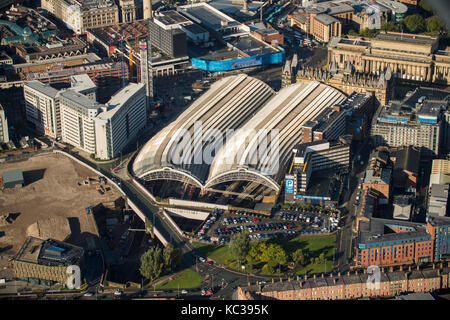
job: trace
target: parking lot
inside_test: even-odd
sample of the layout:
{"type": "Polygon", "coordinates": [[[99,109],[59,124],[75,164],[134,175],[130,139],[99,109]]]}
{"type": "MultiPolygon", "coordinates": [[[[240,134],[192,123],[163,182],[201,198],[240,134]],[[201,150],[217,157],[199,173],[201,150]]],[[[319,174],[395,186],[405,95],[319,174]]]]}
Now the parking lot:
{"type": "Polygon", "coordinates": [[[258,216],[253,213],[244,211],[234,211],[229,212],[217,211],[210,215],[200,227],[196,233],[198,239],[204,241],[217,244],[224,244],[230,242],[232,236],[245,230],[251,234],[249,236],[251,241],[293,237],[304,234],[328,233],[337,229],[339,222],[336,212],[324,209],[291,207],[277,212],[271,217],[264,217],[258,216]]]}

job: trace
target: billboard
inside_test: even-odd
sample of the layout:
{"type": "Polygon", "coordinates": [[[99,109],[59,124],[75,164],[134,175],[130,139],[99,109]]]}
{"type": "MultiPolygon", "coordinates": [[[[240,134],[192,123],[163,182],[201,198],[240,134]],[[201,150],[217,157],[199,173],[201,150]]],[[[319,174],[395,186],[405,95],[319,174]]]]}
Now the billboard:
{"type": "Polygon", "coordinates": [[[245,59],[241,59],[233,61],[232,62],[232,70],[250,67],[258,66],[262,65],[262,58],[260,57],[255,57],[253,58],[245,59]]]}
{"type": "Polygon", "coordinates": [[[285,193],[288,194],[293,194],[294,192],[294,180],[292,179],[286,179],[285,182],[285,193]]]}

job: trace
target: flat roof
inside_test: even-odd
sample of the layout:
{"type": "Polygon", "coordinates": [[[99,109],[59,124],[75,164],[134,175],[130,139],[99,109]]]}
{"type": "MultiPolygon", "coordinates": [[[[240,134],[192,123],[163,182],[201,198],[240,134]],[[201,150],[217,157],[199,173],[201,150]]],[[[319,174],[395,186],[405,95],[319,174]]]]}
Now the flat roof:
{"type": "Polygon", "coordinates": [[[185,29],[191,33],[195,34],[199,34],[208,33],[208,31],[207,30],[203,28],[199,25],[195,23],[190,24],[182,27],[185,29]]]}
{"type": "Polygon", "coordinates": [[[382,40],[396,42],[403,42],[415,44],[428,45],[432,45],[437,41],[436,37],[423,36],[414,34],[405,34],[388,32],[384,33],[385,32],[378,32],[380,33],[376,34],[374,38],[378,40],[382,40]]]}
{"type": "Polygon", "coordinates": [[[18,169],[17,170],[13,170],[4,172],[2,173],[3,183],[16,182],[22,182],[23,184],[24,179],[22,170],[18,169]]]}
{"type": "Polygon", "coordinates": [[[167,11],[162,11],[154,18],[156,19],[165,25],[169,26],[170,25],[178,24],[183,23],[187,23],[192,22],[186,18],[175,10],[169,10],[167,11]]]}
{"type": "Polygon", "coordinates": [[[80,74],[78,75],[74,75],[70,76],[71,86],[71,88],[79,92],[96,88],[95,84],[87,74],[80,74]]]}
{"type": "Polygon", "coordinates": [[[146,86],[142,83],[137,84],[135,83],[129,83],[129,84],[114,94],[108,102],[107,105],[108,110],[102,112],[97,115],[97,118],[105,120],[112,118],[117,111],[120,110],[121,106],[127,102],[131,98],[140,90],[146,86]]]}
{"type": "Polygon", "coordinates": [[[330,24],[338,22],[339,20],[327,14],[318,14],[318,15],[314,17],[314,19],[320,22],[325,25],[330,25],[330,24]]]}
{"type": "Polygon", "coordinates": [[[43,94],[49,97],[54,98],[55,98],[59,91],[49,85],[44,84],[37,80],[30,80],[32,81],[27,81],[23,84],[26,86],[43,94]]]}
{"type": "Polygon", "coordinates": [[[58,92],[58,96],[59,96],[68,100],[69,100],[74,103],[78,106],[88,109],[98,109],[102,107],[103,105],[97,102],[90,99],[86,96],[72,89],[65,89],[58,92]]]}

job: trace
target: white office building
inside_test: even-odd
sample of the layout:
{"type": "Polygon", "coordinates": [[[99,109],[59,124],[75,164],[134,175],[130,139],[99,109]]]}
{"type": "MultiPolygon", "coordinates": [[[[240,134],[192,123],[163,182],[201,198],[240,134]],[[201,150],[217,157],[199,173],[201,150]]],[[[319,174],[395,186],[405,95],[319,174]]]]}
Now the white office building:
{"type": "Polygon", "coordinates": [[[138,133],[147,123],[145,85],[130,83],[115,94],[106,105],[95,102],[95,95],[96,87],[90,78],[86,76],[71,78],[72,88],[57,91],[53,88],[38,81],[31,81],[24,83],[25,99],[27,103],[27,118],[37,126],[45,128],[44,133],[52,137],[61,137],[62,141],[104,160],[110,159],[118,156],[122,150],[138,133]]]}
{"type": "Polygon", "coordinates": [[[76,91],[86,96],[90,99],[94,101],[96,101],[96,93],[97,87],[90,77],[86,74],[79,74],[81,75],[76,75],[70,76],[71,88],[76,91]]]}
{"type": "Polygon", "coordinates": [[[94,121],[96,116],[102,109],[103,105],[93,101],[84,95],[72,89],[59,91],[58,96],[60,105],[62,141],[70,144],[90,154],[96,153],[96,146],[95,125],[94,121]]]}
{"type": "Polygon", "coordinates": [[[36,131],[43,133],[54,138],[61,136],[61,122],[59,118],[59,105],[56,98],[58,91],[52,87],[44,84],[36,80],[31,81],[24,82],[24,95],[26,106],[26,119],[35,126],[36,131]]]}
{"type": "Polygon", "coordinates": [[[1,104],[0,105],[0,143],[4,143],[9,142],[9,133],[8,124],[5,112],[1,104]]]}
{"type": "Polygon", "coordinates": [[[102,112],[98,114],[95,120],[95,129],[97,148],[96,153],[96,157],[102,159],[110,159],[118,156],[121,151],[138,133],[146,124],[146,101],[145,88],[144,84],[139,84],[131,83],[115,94],[106,105],[102,107],[102,112]]]}

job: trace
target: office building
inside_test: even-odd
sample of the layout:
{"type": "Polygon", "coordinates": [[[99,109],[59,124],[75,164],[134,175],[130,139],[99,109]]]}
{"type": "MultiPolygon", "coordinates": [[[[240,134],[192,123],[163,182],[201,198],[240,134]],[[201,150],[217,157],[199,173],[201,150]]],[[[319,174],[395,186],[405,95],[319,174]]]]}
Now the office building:
{"type": "Polygon", "coordinates": [[[72,89],[67,89],[58,92],[57,97],[59,101],[61,124],[61,133],[62,141],[70,144],[90,154],[96,154],[95,118],[100,111],[103,105],[93,101],[84,95],[72,89]]]}
{"type": "Polygon", "coordinates": [[[95,101],[95,85],[88,75],[72,77],[72,88],[57,90],[36,80],[25,82],[25,95],[27,103],[27,118],[34,120],[35,105],[47,112],[48,107],[43,109],[42,105],[55,105],[54,118],[59,120],[55,125],[58,129],[59,135],[52,135],[44,131],[48,135],[55,137],[61,137],[62,141],[104,160],[116,157],[146,124],[147,120],[145,94],[144,85],[131,83],[119,91],[105,104],[101,104],[95,101]],[[44,102],[40,102],[34,97],[40,97],[44,102]]]}
{"type": "Polygon", "coordinates": [[[397,189],[401,189],[403,191],[415,193],[417,187],[419,174],[420,154],[420,149],[412,146],[411,146],[401,148],[392,154],[391,158],[394,162],[393,175],[393,187],[397,189]]]}
{"type": "Polygon", "coordinates": [[[96,101],[96,94],[97,88],[95,84],[87,74],[79,74],[81,75],[76,75],[70,76],[71,88],[75,91],[85,96],[94,101],[96,101]]]}
{"type": "Polygon", "coordinates": [[[427,228],[432,237],[434,244],[434,248],[433,257],[434,261],[447,260],[447,262],[450,258],[450,217],[427,216],[427,228]]]}
{"type": "Polygon", "coordinates": [[[64,22],[68,28],[79,34],[84,33],[87,29],[117,24],[119,21],[119,12],[118,7],[113,0],[41,0],[41,7],[46,10],[64,22]]]}
{"type": "Polygon", "coordinates": [[[311,176],[315,173],[336,172],[341,169],[348,168],[350,160],[350,145],[339,141],[333,140],[329,141],[325,140],[321,140],[298,145],[293,150],[293,159],[291,167],[288,174],[285,178],[286,188],[285,197],[285,201],[290,202],[299,199],[305,199],[305,194],[308,189],[311,176]]]}
{"type": "Polygon", "coordinates": [[[428,215],[434,216],[438,216],[442,217],[448,215],[448,208],[449,192],[450,184],[432,184],[429,189],[428,206],[428,215]]]}
{"type": "Polygon", "coordinates": [[[450,160],[438,159],[433,159],[429,185],[431,187],[432,184],[450,184],[450,160]]]}
{"type": "Polygon", "coordinates": [[[102,159],[109,159],[117,157],[124,147],[138,134],[140,130],[146,126],[147,118],[145,88],[144,84],[137,84],[131,83],[115,94],[107,104],[103,107],[103,111],[96,116],[95,121],[96,149],[96,157],[102,159]]]}
{"type": "Polygon", "coordinates": [[[67,272],[67,267],[74,265],[80,267],[80,278],[83,282],[84,266],[84,250],[81,248],[68,243],[59,241],[52,239],[43,240],[32,237],[28,237],[16,256],[12,261],[14,276],[16,279],[43,285],[52,285],[57,283],[66,285],[71,274],[67,272]]]}
{"type": "Polygon", "coordinates": [[[429,233],[425,224],[394,220],[372,218],[368,221],[359,221],[356,255],[356,267],[366,268],[371,265],[386,266],[412,264],[417,264],[423,262],[429,262],[433,261],[433,242],[432,237],[429,233]]]}
{"type": "Polygon", "coordinates": [[[450,92],[423,88],[417,88],[415,91],[411,92],[401,101],[392,101],[388,106],[380,106],[375,114],[372,124],[371,133],[375,145],[386,145],[391,147],[410,146],[421,147],[422,156],[435,156],[439,155],[442,142],[442,134],[444,123],[442,116],[442,112],[447,109],[447,98],[450,92]]]}
{"type": "Polygon", "coordinates": [[[9,137],[9,133],[8,122],[6,116],[5,110],[3,108],[1,104],[0,105],[0,143],[5,143],[9,142],[10,138],[9,137]]]}
{"type": "Polygon", "coordinates": [[[34,125],[35,130],[54,138],[61,136],[61,124],[58,99],[56,99],[58,91],[50,86],[42,84],[41,82],[34,80],[32,81],[26,81],[24,84],[24,93],[26,117],[27,121],[34,125]]]}
{"type": "Polygon", "coordinates": [[[124,23],[130,23],[135,21],[136,19],[136,11],[137,7],[136,4],[136,0],[119,0],[119,5],[121,16],[121,22],[124,23]]]}

